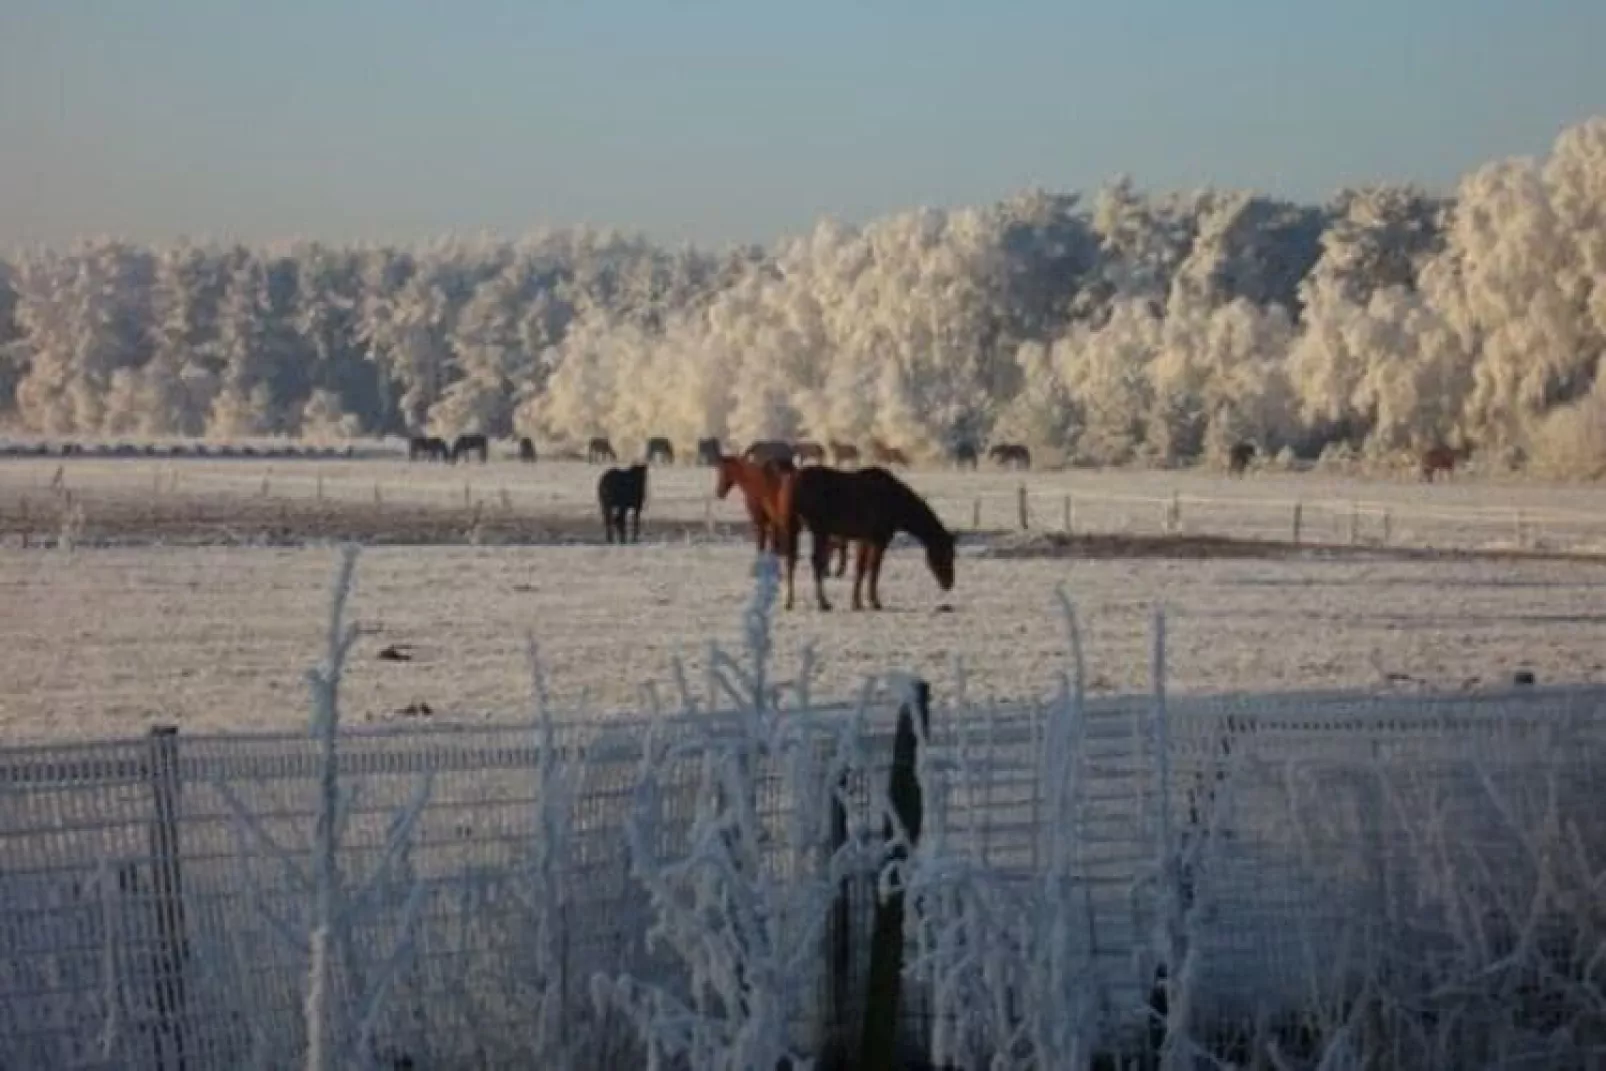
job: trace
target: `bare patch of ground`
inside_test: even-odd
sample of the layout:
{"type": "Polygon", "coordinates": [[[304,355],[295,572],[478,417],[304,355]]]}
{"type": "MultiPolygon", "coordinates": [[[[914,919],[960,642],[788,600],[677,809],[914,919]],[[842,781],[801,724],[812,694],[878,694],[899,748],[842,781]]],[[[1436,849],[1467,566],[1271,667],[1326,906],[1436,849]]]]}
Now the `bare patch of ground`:
{"type": "MultiPolygon", "coordinates": [[[[195,495],[155,497],[36,495],[31,499],[0,499],[0,546],[52,546],[68,540],[81,546],[218,546],[247,545],[294,546],[324,542],[354,541],[373,546],[541,545],[603,542],[600,519],[566,511],[536,512],[516,510],[491,499],[452,508],[406,503],[195,495]]],[[[640,537],[652,540],[729,539],[745,532],[732,523],[653,518],[643,515],[640,537]]]]}
{"type": "Polygon", "coordinates": [[[1023,536],[1013,533],[1001,536],[984,549],[983,556],[1001,559],[1289,559],[1334,558],[1439,561],[1472,560],[1548,560],[1606,564],[1606,556],[1585,553],[1511,548],[1457,549],[1388,546],[1375,543],[1303,543],[1200,534],[1064,533],[1047,532],[1023,536]]]}

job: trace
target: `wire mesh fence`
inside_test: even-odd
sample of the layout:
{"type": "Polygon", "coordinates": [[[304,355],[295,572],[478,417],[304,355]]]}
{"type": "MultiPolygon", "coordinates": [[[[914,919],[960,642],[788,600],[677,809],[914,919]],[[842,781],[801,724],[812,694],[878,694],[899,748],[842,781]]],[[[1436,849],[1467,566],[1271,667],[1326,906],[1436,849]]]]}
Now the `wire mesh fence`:
{"type": "MultiPolygon", "coordinates": [[[[296,1065],[307,1038],[303,1021],[318,780],[317,741],[292,734],[195,737],[160,732],[140,741],[10,750],[0,755],[0,1067],[259,1067],[296,1065]]],[[[371,1058],[377,1066],[502,1066],[543,1055],[526,1049],[533,1003],[555,988],[562,993],[562,1029],[610,1041],[589,994],[595,972],[663,978],[676,966],[647,947],[648,904],[631,877],[622,821],[634,806],[644,739],[708,732],[717,719],[561,725],[556,746],[580,776],[566,802],[543,797],[541,744],[533,729],[450,728],[349,732],[339,742],[341,873],[347,904],[338,932],[342,1001],[372,999],[371,1058]],[[564,825],[557,896],[540,897],[540,869],[552,820],[564,825]],[[557,964],[537,963],[531,936],[544,925],[556,946],[557,964]]],[[[662,853],[681,851],[700,770],[691,754],[661,773],[652,826],[662,853]]],[[[759,770],[753,781],[760,819],[771,832],[790,818],[774,772],[759,770]]],[[[818,860],[767,858],[779,869],[805,870],[818,860]]],[[[811,714],[824,727],[842,711],[811,714]]]]}
{"type": "MultiPolygon", "coordinates": [[[[1387,1066],[1446,1066],[1454,1058],[1568,1061],[1605,1040],[1606,920],[1595,893],[1606,874],[1606,825],[1597,788],[1606,772],[1606,689],[1528,689],[1459,696],[1318,694],[1103,698],[988,707],[936,703],[921,761],[925,826],[913,864],[950,881],[956,863],[1017,910],[990,924],[1016,966],[987,975],[1006,992],[962,1006],[913,931],[943,922],[929,894],[912,917],[903,1032],[919,1048],[942,1029],[978,1034],[981,1011],[1021,1023],[1054,1001],[1044,948],[1076,971],[1093,1050],[1151,1046],[1156,1029],[1231,1065],[1368,1038],[1387,1066]]],[[[0,1067],[260,1067],[295,1065],[302,1047],[318,755],[315,740],[290,734],[193,737],[161,732],[143,740],[0,751],[0,1067]]],[[[338,986],[377,1066],[501,1066],[543,1057],[530,1040],[532,1009],[557,991],[568,1041],[620,1059],[630,1033],[591,1000],[590,978],[602,971],[684,987],[683,966],[646,941],[653,911],[631,871],[623,818],[638,807],[647,730],[707,739],[710,722],[666,719],[559,725],[554,745],[579,778],[561,798],[545,791],[541,737],[535,729],[434,727],[345,732],[338,750],[343,909],[338,986]]],[[[834,977],[863,985],[876,874],[857,876],[808,981],[821,995],[800,1039],[843,1028],[863,1005],[830,989],[834,977]]],[[[684,851],[702,768],[692,749],[660,776],[653,829],[664,854],[684,851]]],[[[774,770],[752,774],[774,875],[816,875],[830,843],[783,859],[792,807],[774,770]]],[[[862,731],[871,762],[844,796],[853,811],[832,825],[879,829],[893,715],[881,709],[862,731]]]]}

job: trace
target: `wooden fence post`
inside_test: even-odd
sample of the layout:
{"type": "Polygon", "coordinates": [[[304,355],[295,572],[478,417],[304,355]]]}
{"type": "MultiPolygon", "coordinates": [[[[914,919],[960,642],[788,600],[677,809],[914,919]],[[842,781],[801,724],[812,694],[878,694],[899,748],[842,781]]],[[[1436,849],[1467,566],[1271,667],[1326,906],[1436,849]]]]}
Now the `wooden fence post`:
{"type": "Polygon", "coordinates": [[[1389,509],[1384,509],[1382,514],[1381,525],[1381,544],[1385,546],[1389,545],[1391,536],[1391,515],[1389,509]]]}
{"type": "Polygon", "coordinates": [[[1349,542],[1352,546],[1358,544],[1360,540],[1359,527],[1359,516],[1358,503],[1352,500],[1349,521],[1349,542]]]}
{"type": "MultiPolygon", "coordinates": [[[[900,1019],[901,979],[903,960],[904,895],[901,887],[895,883],[885,899],[876,904],[859,1060],[855,1066],[863,1068],[889,1068],[894,1067],[900,1019]]],[[[923,814],[921,792],[916,772],[918,739],[912,721],[919,716],[923,737],[929,733],[929,687],[925,681],[916,681],[913,711],[908,703],[900,708],[888,792],[895,812],[906,833],[911,848],[918,843],[923,814]]],[[[900,844],[889,853],[892,860],[905,861],[909,850],[900,844]]],[[[890,820],[885,835],[891,836],[890,820]]]]}
{"type": "Polygon", "coordinates": [[[1294,502],[1292,528],[1292,543],[1297,546],[1301,541],[1302,515],[1302,503],[1298,501],[1294,502]]]}
{"type": "Polygon", "coordinates": [[[1063,527],[1066,535],[1071,535],[1073,530],[1073,503],[1071,494],[1064,495],[1063,506],[1063,527]]]}
{"type": "Polygon", "coordinates": [[[973,500],[972,517],[972,521],[971,525],[972,531],[980,531],[981,527],[981,499],[978,497],[973,500]]]}
{"type": "Polygon", "coordinates": [[[1027,486],[1023,483],[1018,486],[1018,515],[1019,525],[1022,530],[1027,530],[1029,526],[1029,507],[1027,486]]]}
{"type": "Polygon", "coordinates": [[[185,1069],[185,1024],[187,1019],[185,970],[188,953],[182,883],[179,825],[179,799],[181,788],[178,759],[178,729],[174,726],[154,726],[149,730],[146,777],[151,794],[152,814],[149,832],[154,943],[151,960],[156,1022],[151,1033],[156,1067],[185,1069]]]}

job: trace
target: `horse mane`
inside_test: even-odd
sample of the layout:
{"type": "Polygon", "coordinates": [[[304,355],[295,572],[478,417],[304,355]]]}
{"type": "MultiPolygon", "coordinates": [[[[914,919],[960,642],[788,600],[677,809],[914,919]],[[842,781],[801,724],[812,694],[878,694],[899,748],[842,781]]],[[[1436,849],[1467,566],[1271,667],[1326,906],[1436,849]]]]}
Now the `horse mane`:
{"type": "Polygon", "coordinates": [[[860,471],[879,474],[876,478],[886,485],[901,501],[904,507],[904,518],[909,533],[925,546],[929,547],[938,542],[953,545],[953,536],[923,497],[891,472],[878,467],[860,471]]]}

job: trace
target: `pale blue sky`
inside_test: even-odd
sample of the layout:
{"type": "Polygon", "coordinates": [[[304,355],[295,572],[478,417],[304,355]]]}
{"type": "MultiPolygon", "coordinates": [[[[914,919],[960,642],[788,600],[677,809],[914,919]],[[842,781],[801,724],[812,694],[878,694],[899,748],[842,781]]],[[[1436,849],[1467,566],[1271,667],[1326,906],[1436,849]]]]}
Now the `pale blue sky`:
{"type": "Polygon", "coordinates": [[[1121,171],[1151,189],[1231,184],[1317,201],[1344,183],[1406,178],[1447,189],[1461,173],[1494,156],[1543,154],[1561,127],[1606,109],[1606,0],[1184,0],[843,3],[423,0],[0,0],[0,246],[110,232],[146,241],[180,236],[409,240],[449,232],[512,232],[587,221],[714,245],[802,231],[826,213],[854,222],[910,206],[985,203],[1028,185],[1089,190],[1121,171]]]}

